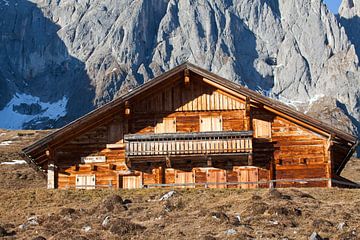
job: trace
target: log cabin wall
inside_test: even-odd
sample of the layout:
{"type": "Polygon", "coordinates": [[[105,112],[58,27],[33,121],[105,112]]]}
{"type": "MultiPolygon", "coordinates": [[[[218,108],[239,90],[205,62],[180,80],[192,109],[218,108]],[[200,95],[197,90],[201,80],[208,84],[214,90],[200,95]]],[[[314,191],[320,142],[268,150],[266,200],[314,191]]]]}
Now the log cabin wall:
{"type": "Polygon", "coordinates": [[[117,171],[127,171],[127,168],[125,164],[125,148],[122,140],[123,134],[123,120],[119,117],[114,117],[113,119],[79,136],[67,143],[56,149],[56,160],[58,168],[58,188],[64,188],[75,187],[77,176],[82,176],[95,175],[95,184],[99,186],[112,184],[115,188],[118,183],[117,171]],[[94,163],[85,163],[81,162],[81,157],[86,157],[89,156],[105,156],[106,160],[104,162],[94,163]],[[110,144],[117,144],[116,148],[106,148],[110,144]]]}
{"type": "MultiPolygon", "coordinates": [[[[274,155],[274,163],[275,167],[274,172],[274,179],[295,179],[318,178],[327,178],[331,176],[329,172],[328,166],[330,163],[330,158],[328,149],[327,138],[295,124],[279,116],[275,116],[272,126],[272,139],[275,148],[274,155]]],[[[328,182],[326,181],[319,182],[297,183],[288,182],[275,184],[279,187],[297,186],[322,187],[327,186],[328,182]]]]}
{"type": "MultiPolygon", "coordinates": [[[[327,138],[263,109],[259,106],[253,105],[250,110],[251,122],[249,127],[245,99],[236,97],[203,82],[200,76],[192,75],[188,83],[180,79],[169,79],[168,83],[128,102],[126,106],[127,110],[85,133],[56,149],[56,160],[58,167],[58,188],[74,187],[81,176],[95,176],[95,184],[107,186],[110,182],[113,186],[122,187],[139,187],[147,184],[190,182],[194,183],[217,182],[261,181],[271,179],[288,179],[323,178],[331,176],[331,156],[341,158],[329,150],[327,138]],[[185,159],[177,161],[175,165],[167,168],[164,162],[150,163],[145,160],[131,167],[134,172],[130,173],[125,161],[125,148],[123,140],[123,135],[128,133],[139,134],[170,132],[199,132],[203,130],[202,122],[221,121],[219,125],[210,124],[213,131],[243,131],[251,129],[254,131],[253,148],[253,165],[248,167],[247,157],[230,158],[226,157],[217,159],[209,165],[206,159],[185,159]],[[82,163],[80,158],[88,156],[105,156],[106,161],[95,163],[82,163]]],[[[300,186],[327,186],[328,182],[314,182],[305,184],[287,183],[276,184],[277,187],[300,186]]],[[[250,184],[238,186],[228,186],[243,188],[268,187],[266,184],[250,184]]]]}

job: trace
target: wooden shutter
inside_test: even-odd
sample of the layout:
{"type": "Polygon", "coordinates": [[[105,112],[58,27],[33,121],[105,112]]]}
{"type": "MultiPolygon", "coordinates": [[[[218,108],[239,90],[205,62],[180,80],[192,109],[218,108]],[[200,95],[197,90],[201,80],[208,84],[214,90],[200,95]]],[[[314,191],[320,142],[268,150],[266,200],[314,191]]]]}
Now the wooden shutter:
{"type": "MultiPolygon", "coordinates": [[[[193,172],[184,172],[176,171],[175,176],[175,183],[177,184],[194,183],[194,177],[193,172]]],[[[190,186],[178,186],[181,188],[193,188],[196,186],[192,185],[188,185],[190,186]]]]}
{"type": "MultiPolygon", "coordinates": [[[[258,177],[258,168],[239,168],[238,171],[238,181],[241,182],[257,182],[259,178],[258,177]]],[[[258,184],[242,184],[238,187],[244,189],[254,188],[258,188],[258,184]]]]}
{"type": "Polygon", "coordinates": [[[96,185],[96,178],[94,174],[92,175],[77,175],[76,178],[76,184],[75,184],[77,189],[95,189],[96,185]]]}
{"type": "MultiPolygon", "coordinates": [[[[226,181],[226,172],[225,170],[215,169],[209,169],[207,172],[207,182],[210,183],[225,183],[226,181]]],[[[224,184],[220,184],[222,185],[209,185],[209,188],[226,188],[226,185],[224,184]]]]}
{"type": "Polygon", "coordinates": [[[253,123],[254,135],[255,138],[271,138],[271,122],[259,119],[253,119],[253,123]]]}
{"type": "Polygon", "coordinates": [[[201,117],[200,120],[200,130],[201,132],[218,131],[222,131],[222,117],[220,116],[207,116],[205,117],[201,117]]]}
{"type": "Polygon", "coordinates": [[[123,176],[122,183],[123,183],[122,187],[125,189],[133,189],[140,188],[141,184],[141,177],[139,176],[123,176]]]}
{"type": "Polygon", "coordinates": [[[160,120],[159,120],[156,125],[155,128],[155,133],[175,133],[176,131],[176,118],[164,118],[160,120]]]}

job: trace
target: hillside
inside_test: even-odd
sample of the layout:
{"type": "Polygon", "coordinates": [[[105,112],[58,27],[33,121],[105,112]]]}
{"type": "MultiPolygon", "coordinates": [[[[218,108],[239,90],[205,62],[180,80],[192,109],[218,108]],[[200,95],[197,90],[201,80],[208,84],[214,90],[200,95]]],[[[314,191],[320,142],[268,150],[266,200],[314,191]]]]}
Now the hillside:
{"type": "Polygon", "coordinates": [[[360,77],[358,56],[359,52],[359,8],[358,1],[344,0],[338,16],[334,16],[320,0],[264,0],[230,1],[209,0],[203,1],[156,0],[126,1],[101,0],[75,1],[47,1],[43,0],[21,1],[5,1],[0,1],[1,17],[0,31],[2,38],[0,45],[0,127],[16,129],[22,128],[43,129],[61,126],[76,118],[185,61],[189,61],[224,77],[286,103],[301,111],[308,113],[355,134],[359,133],[360,101],[359,85],[360,77]]]}
{"type": "MultiPolygon", "coordinates": [[[[165,200],[160,200],[163,195],[174,189],[152,189],[117,191],[105,189],[101,190],[46,190],[45,178],[25,164],[8,164],[14,160],[22,160],[17,151],[23,146],[48,133],[48,131],[16,131],[0,130],[0,196],[0,235],[7,239],[36,239],[65,239],[204,239],[208,240],[219,239],[308,239],[314,231],[324,238],[335,239],[359,239],[360,229],[359,190],[339,189],[281,189],[273,191],[266,189],[249,190],[233,189],[175,189],[175,194],[165,200]]],[[[360,182],[360,165],[358,159],[353,159],[344,170],[343,175],[360,182]]]]}

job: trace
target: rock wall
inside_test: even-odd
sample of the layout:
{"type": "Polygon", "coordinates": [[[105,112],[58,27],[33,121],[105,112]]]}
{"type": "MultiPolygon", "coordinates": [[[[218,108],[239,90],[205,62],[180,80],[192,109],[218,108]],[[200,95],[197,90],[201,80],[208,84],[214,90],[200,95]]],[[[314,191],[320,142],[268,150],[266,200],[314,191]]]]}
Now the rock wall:
{"type": "MultiPolygon", "coordinates": [[[[0,109],[17,109],[18,105],[9,105],[17,94],[26,94],[39,98],[42,103],[53,104],[64,98],[68,99],[66,106],[67,114],[56,117],[31,111],[21,111],[35,113],[19,127],[32,128],[59,127],[90,110],[107,102],[134,87],[185,61],[189,61],[231,80],[284,102],[310,114],[316,109],[334,109],[334,111],[316,111],[316,115],[336,126],[358,134],[360,127],[360,93],[359,89],[360,77],[358,55],[360,50],[358,21],[360,8],[358,0],[343,0],[339,16],[334,16],[320,0],[250,0],[238,1],[204,0],[200,1],[160,0],[117,1],[113,0],[56,0],[8,1],[0,0],[0,9],[3,13],[0,17],[0,31],[2,39],[0,43],[0,109]]],[[[0,110],[0,127],[4,126],[5,116],[0,110]]]]}

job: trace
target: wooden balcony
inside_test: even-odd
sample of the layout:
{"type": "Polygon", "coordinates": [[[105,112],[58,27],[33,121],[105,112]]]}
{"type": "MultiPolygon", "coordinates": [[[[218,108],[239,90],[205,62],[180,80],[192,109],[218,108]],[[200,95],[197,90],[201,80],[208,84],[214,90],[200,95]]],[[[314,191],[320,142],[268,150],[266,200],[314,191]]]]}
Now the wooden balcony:
{"type": "Polygon", "coordinates": [[[172,156],[176,157],[183,156],[185,157],[190,156],[195,156],[204,155],[208,156],[219,155],[247,155],[252,153],[252,131],[230,132],[225,132],[207,132],[185,133],[174,133],[152,134],[130,134],[123,136],[126,144],[126,157],[129,159],[142,157],[159,157],[172,156]]]}

